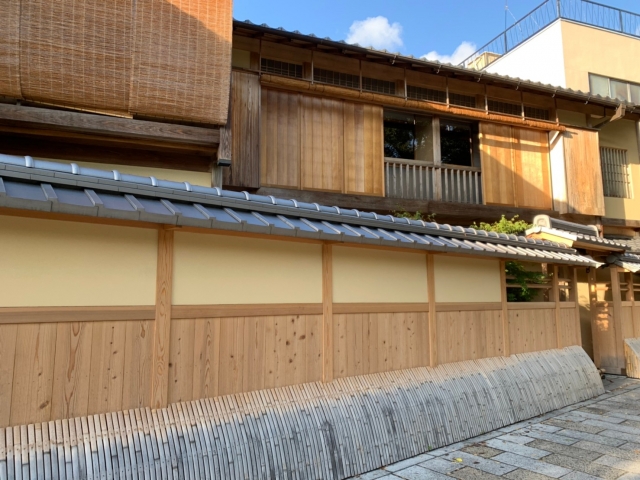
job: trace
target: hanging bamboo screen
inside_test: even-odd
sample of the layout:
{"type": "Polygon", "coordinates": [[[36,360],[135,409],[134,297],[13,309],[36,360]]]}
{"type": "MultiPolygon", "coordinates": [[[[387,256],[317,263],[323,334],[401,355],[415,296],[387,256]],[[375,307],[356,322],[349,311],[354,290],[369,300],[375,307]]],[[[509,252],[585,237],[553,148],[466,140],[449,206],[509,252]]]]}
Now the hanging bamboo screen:
{"type": "Polygon", "coordinates": [[[231,0],[60,0],[0,0],[0,28],[4,34],[0,37],[0,95],[80,109],[87,109],[123,115],[134,115],[222,125],[226,122],[230,77],[232,13],[231,0]]]}

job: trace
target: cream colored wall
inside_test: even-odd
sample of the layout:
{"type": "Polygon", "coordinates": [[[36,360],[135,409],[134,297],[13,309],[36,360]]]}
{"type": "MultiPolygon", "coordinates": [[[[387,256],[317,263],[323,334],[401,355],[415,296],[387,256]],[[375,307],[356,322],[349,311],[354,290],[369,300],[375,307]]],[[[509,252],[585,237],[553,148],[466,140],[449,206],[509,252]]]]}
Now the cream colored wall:
{"type": "Polygon", "coordinates": [[[620,120],[611,123],[603,127],[599,134],[599,142],[600,146],[604,146],[623,149],[627,150],[627,157],[631,178],[631,187],[633,194],[633,198],[625,199],[621,198],[605,197],[605,217],[634,220],[640,220],[640,155],[635,122],[627,120],[620,120]]]}
{"type": "Polygon", "coordinates": [[[83,306],[155,305],[155,294],[157,251],[157,234],[156,230],[4,216],[0,216],[0,307],[83,306]]]}
{"type": "Polygon", "coordinates": [[[485,260],[457,257],[451,257],[444,255],[434,255],[435,273],[435,286],[436,302],[450,303],[455,302],[461,303],[472,302],[501,302],[500,265],[498,260],[485,260]]]}
{"type": "Polygon", "coordinates": [[[232,67],[238,68],[249,69],[250,67],[250,58],[251,52],[234,48],[232,50],[232,67]]]}
{"type": "Polygon", "coordinates": [[[174,305],[232,304],[322,303],[322,254],[321,245],[220,235],[185,233],[175,232],[173,292],[174,305]]]}
{"type": "Polygon", "coordinates": [[[101,170],[116,170],[122,173],[143,176],[153,176],[158,179],[180,182],[188,182],[193,185],[210,187],[212,182],[211,172],[198,172],[183,170],[156,168],[136,166],[110,164],[86,162],[71,162],[67,160],[38,158],[39,159],[63,163],[75,163],[82,167],[93,168],[101,170]]]}
{"type": "Polygon", "coordinates": [[[337,303],[420,303],[428,302],[427,284],[426,255],[380,250],[333,246],[333,300],[337,303]]]}
{"type": "Polygon", "coordinates": [[[589,92],[589,83],[588,72],[635,82],[640,82],[640,64],[637,60],[640,56],[640,39],[592,27],[582,25],[564,20],[562,26],[563,49],[565,66],[566,87],[589,92]]]}

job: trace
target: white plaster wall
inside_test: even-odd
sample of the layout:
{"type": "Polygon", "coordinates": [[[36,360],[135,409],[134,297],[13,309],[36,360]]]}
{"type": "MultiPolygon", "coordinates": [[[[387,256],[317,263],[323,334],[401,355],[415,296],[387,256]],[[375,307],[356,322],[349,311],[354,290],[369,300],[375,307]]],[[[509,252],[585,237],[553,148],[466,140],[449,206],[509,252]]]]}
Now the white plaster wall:
{"type": "Polygon", "coordinates": [[[499,59],[492,63],[486,68],[487,72],[511,76],[557,86],[566,87],[562,33],[562,25],[560,21],[556,21],[499,59]]]}

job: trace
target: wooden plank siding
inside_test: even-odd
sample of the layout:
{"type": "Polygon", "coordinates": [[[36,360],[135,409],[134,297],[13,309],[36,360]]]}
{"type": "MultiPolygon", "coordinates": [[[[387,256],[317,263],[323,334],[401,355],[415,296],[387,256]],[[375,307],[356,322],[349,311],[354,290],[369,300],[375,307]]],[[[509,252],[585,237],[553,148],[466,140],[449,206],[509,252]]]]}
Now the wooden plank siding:
{"type": "Polygon", "coordinates": [[[560,213],[566,213],[605,216],[604,196],[600,161],[598,132],[571,128],[567,128],[563,135],[566,178],[566,211],[560,213]],[[590,188],[583,188],[586,184],[590,188]]]}
{"type": "Polygon", "coordinates": [[[505,205],[527,208],[550,210],[552,206],[549,148],[547,134],[541,131],[496,124],[480,122],[480,147],[482,167],[483,188],[486,204],[505,205]]]}
{"type": "Polygon", "coordinates": [[[384,196],[383,159],[383,138],[382,107],[265,88],[262,92],[260,138],[260,174],[262,186],[280,187],[341,193],[361,193],[378,196],[384,196]]]}
{"type": "Polygon", "coordinates": [[[232,75],[231,94],[232,116],[232,132],[236,132],[232,138],[232,159],[231,168],[223,168],[224,176],[223,181],[224,185],[232,185],[237,187],[260,188],[260,129],[261,125],[260,114],[261,109],[260,100],[261,89],[258,75],[244,72],[234,71],[232,75]]]}
{"type": "Polygon", "coordinates": [[[440,364],[498,356],[503,356],[502,310],[472,311],[460,311],[437,311],[436,316],[437,320],[438,364],[440,364]]]}

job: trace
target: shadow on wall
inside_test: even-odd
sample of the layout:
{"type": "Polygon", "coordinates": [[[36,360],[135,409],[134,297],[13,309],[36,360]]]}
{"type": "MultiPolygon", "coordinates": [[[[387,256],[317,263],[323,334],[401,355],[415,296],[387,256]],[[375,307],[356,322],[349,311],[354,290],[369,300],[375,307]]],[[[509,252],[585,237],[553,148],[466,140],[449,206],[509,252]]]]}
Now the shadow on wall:
{"type": "Polygon", "coordinates": [[[62,0],[55,2],[43,0],[13,2],[0,26],[11,40],[0,40],[0,95],[73,108],[92,109],[119,115],[135,115],[209,124],[225,124],[229,94],[231,60],[232,0],[219,0],[212,2],[205,0],[120,0],[113,2],[98,0],[62,0]]]}

